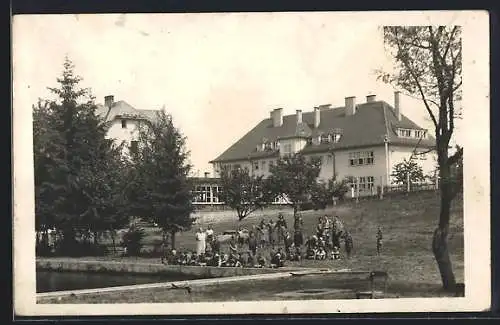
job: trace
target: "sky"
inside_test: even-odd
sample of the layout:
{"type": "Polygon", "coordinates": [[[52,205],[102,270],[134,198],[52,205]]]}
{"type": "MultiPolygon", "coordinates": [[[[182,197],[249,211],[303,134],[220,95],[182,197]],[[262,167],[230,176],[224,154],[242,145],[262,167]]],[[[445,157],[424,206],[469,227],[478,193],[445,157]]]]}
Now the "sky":
{"type": "MultiPolygon", "coordinates": [[[[40,98],[51,96],[45,87],[56,85],[56,79],[61,73],[65,54],[75,63],[75,72],[83,78],[81,86],[90,87],[98,103],[102,103],[105,95],[114,95],[116,101],[123,100],[139,109],[159,109],[164,106],[187,139],[194,174],[213,170],[209,163],[263,119],[275,108],[282,107],[285,114],[294,114],[296,110],[311,111],[316,105],[329,104],[343,106],[345,97],[357,96],[357,103],[365,102],[367,95],[373,94],[392,105],[394,88],[376,80],[375,68],[391,69],[392,64],[384,51],[379,21],[362,15],[355,16],[337,13],[281,13],[237,14],[221,13],[217,14],[129,14],[19,16],[14,18],[14,99],[22,98],[22,104],[30,107],[40,98]]],[[[403,113],[418,124],[432,131],[432,125],[421,102],[403,95],[401,103],[403,113]]]]}

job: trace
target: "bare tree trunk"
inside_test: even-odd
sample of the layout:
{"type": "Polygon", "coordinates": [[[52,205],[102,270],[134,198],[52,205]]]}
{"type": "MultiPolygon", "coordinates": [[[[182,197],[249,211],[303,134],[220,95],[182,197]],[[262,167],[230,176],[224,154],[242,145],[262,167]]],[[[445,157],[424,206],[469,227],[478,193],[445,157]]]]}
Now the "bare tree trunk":
{"type": "Polygon", "coordinates": [[[113,254],[116,255],[117,251],[116,252],[116,247],[115,232],[116,231],[112,230],[111,229],[110,234],[112,240],[113,254]]]}
{"type": "Polygon", "coordinates": [[[171,249],[175,249],[175,237],[176,233],[175,231],[171,231],[171,249]]]}
{"type": "Polygon", "coordinates": [[[298,209],[297,204],[294,204],[293,209],[294,225],[295,231],[299,231],[300,230],[300,226],[298,220],[298,215],[297,213],[298,209]]]}
{"type": "Polygon", "coordinates": [[[454,291],[456,288],[456,283],[448,248],[448,238],[450,215],[452,197],[450,179],[450,169],[447,164],[443,164],[440,166],[441,186],[440,190],[441,198],[441,204],[440,209],[439,224],[433,235],[432,248],[439,270],[441,277],[443,288],[448,291],[454,291]]]}

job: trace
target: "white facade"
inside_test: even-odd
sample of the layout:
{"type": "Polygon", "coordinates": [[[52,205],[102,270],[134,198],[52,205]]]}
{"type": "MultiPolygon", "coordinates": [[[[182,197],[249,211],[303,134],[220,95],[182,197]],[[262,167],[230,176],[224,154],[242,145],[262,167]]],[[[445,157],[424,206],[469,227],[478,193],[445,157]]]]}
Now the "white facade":
{"type": "Polygon", "coordinates": [[[139,131],[139,126],[141,123],[144,124],[144,121],[135,119],[116,118],[110,122],[109,127],[107,134],[107,138],[114,139],[116,144],[125,144],[123,148],[123,154],[128,154],[133,142],[138,139],[139,131]]]}
{"type": "MultiPolygon", "coordinates": [[[[305,154],[306,157],[316,157],[320,158],[322,163],[319,176],[319,180],[328,180],[337,174],[337,181],[349,176],[355,177],[360,185],[360,195],[368,195],[377,193],[377,186],[383,186],[392,185],[392,179],[390,176],[396,164],[401,162],[405,159],[409,159],[412,155],[414,148],[410,147],[387,145],[387,151],[385,146],[378,146],[337,150],[330,152],[305,154]]],[[[214,168],[214,173],[216,177],[220,176],[219,172],[222,165],[236,167],[247,168],[253,175],[266,177],[270,175],[270,168],[269,166],[276,163],[277,158],[263,158],[261,159],[252,159],[251,164],[248,160],[234,161],[222,164],[217,162],[214,168]]],[[[431,174],[436,170],[436,157],[435,152],[428,152],[427,154],[414,156],[415,161],[422,167],[425,176],[431,174]]],[[[282,143],[290,144],[297,152],[302,149],[302,141],[293,142],[292,139],[287,139],[282,143]]],[[[416,152],[426,152],[426,149],[420,149],[416,152]]],[[[281,150],[284,144],[280,144],[281,150]]]]}

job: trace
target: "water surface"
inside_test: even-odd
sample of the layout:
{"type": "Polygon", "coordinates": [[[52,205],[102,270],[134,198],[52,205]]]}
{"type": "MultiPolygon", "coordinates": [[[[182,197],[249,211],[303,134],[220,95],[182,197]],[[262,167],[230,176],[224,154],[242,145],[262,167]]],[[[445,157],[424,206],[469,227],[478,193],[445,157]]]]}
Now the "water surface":
{"type": "Polygon", "coordinates": [[[117,274],[113,273],[70,272],[44,271],[37,270],[36,275],[36,293],[70,290],[92,289],[98,288],[131,285],[173,281],[188,280],[198,278],[192,276],[180,274],[158,275],[117,274]]]}

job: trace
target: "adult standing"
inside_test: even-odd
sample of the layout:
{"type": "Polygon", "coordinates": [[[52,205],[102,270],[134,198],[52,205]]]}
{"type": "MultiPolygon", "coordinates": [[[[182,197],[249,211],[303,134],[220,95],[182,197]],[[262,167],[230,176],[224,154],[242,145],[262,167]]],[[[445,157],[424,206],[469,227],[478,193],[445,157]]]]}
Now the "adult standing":
{"type": "Polygon", "coordinates": [[[263,221],[262,220],[259,230],[260,228],[260,233],[261,237],[260,240],[261,246],[262,248],[266,247],[269,240],[269,226],[263,221]]]}
{"type": "Polygon", "coordinates": [[[269,233],[269,241],[271,245],[271,246],[274,250],[276,244],[277,234],[276,223],[271,219],[268,225],[269,233]]]}
{"type": "Polygon", "coordinates": [[[278,231],[278,243],[280,246],[282,241],[283,243],[285,238],[285,233],[287,229],[287,224],[282,213],[279,213],[278,222],[277,220],[276,227],[278,231]]]}
{"type": "Polygon", "coordinates": [[[304,228],[303,220],[301,216],[299,216],[295,219],[294,226],[294,244],[297,249],[299,249],[303,244],[303,226],[304,228]]]}
{"type": "Polygon", "coordinates": [[[211,224],[209,224],[206,231],[206,241],[208,242],[212,242],[214,238],[214,231],[211,224]]]}
{"type": "Polygon", "coordinates": [[[205,252],[206,248],[206,232],[202,230],[204,229],[201,226],[196,234],[197,248],[197,254],[198,256],[205,252]]]}
{"type": "Polygon", "coordinates": [[[248,241],[249,251],[251,252],[252,256],[254,256],[256,255],[257,245],[257,239],[255,235],[254,231],[250,231],[248,241]]]}

